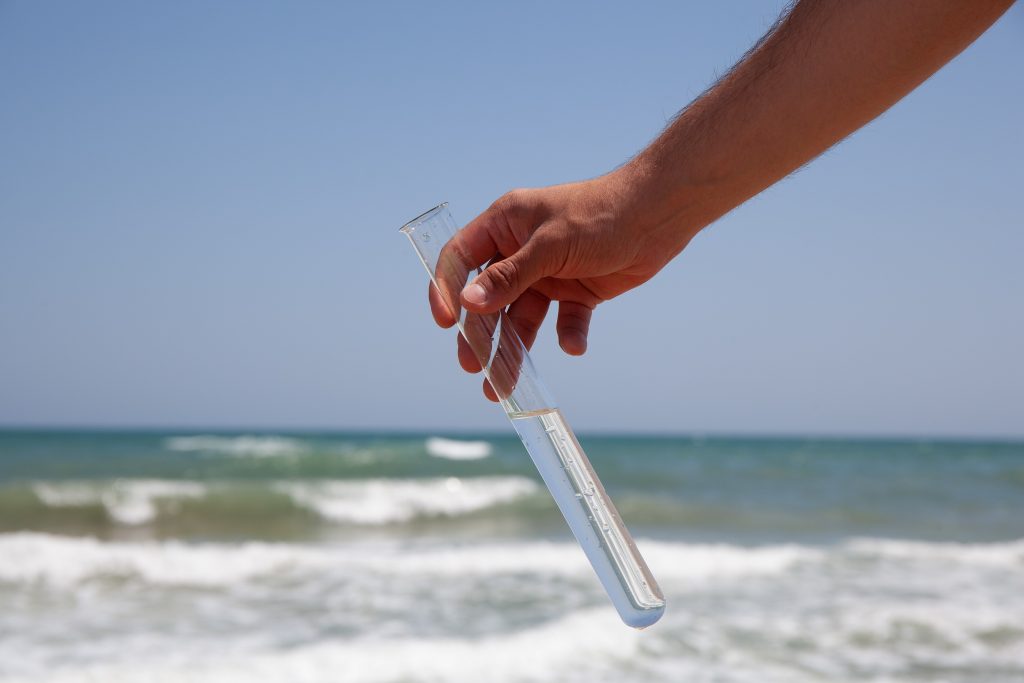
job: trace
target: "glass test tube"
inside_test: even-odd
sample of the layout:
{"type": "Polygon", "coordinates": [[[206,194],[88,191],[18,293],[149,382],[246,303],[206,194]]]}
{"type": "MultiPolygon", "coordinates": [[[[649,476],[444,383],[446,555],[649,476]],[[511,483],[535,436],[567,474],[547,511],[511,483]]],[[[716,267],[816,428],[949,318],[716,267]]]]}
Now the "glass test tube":
{"type": "Polygon", "coordinates": [[[656,622],[664,612],[665,601],[659,587],[571,429],[540,379],[523,344],[504,311],[486,315],[471,314],[460,307],[460,291],[480,269],[470,267],[464,257],[448,242],[459,232],[446,203],[440,205],[407,223],[400,230],[408,236],[440,294],[457,318],[459,330],[477,357],[485,375],[529,453],[542,478],[623,621],[631,627],[644,628],[656,622]]]}

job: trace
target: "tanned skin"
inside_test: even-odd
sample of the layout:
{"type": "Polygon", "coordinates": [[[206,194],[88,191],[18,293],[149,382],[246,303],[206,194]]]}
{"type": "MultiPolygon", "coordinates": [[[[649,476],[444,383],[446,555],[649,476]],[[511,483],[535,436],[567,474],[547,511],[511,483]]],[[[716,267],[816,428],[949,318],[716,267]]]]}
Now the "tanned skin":
{"type": "MultiPolygon", "coordinates": [[[[527,347],[531,346],[552,301],[558,301],[557,332],[561,349],[570,354],[583,355],[594,307],[651,279],[710,223],[804,165],[887,110],[970,45],[1012,5],[1012,0],[799,0],[787,11],[753,49],[710,89],[689,105],[653,143],[617,170],[591,180],[543,188],[514,190],[504,195],[461,231],[451,244],[471,266],[488,266],[461,294],[461,304],[471,312],[490,313],[508,306],[508,314],[527,347]]],[[[436,322],[447,329],[456,321],[435,288],[430,289],[430,304],[436,322]]],[[[478,373],[482,367],[461,335],[457,354],[464,370],[478,373]]],[[[496,401],[492,388],[484,381],[485,395],[496,401]]]]}

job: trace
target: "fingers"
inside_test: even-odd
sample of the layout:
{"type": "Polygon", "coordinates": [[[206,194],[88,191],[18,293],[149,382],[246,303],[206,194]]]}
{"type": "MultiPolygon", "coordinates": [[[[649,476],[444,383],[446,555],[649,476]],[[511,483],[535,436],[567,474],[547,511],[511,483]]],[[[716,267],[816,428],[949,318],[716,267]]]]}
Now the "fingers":
{"type": "Polygon", "coordinates": [[[545,248],[541,241],[535,238],[527,241],[519,250],[507,257],[490,265],[462,291],[461,302],[468,310],[479,313],[493,312],[511,304],[522,296],[526,290],[538,281],[555,273],[557,267],[553,252],[545,248]]]}
{"type": "Polygon", "coordinates": [[[487,399],[495,403],[499,402],[497,394],[488,380],[484,378],[482,385],[484,394],[487,399]]]}
{"type": "Polygon", "coordinates": [[[428,286],[428,296],[431,312],[437,325],[446,329],[452,327],[457,321],[432,281],[428,286]]]}
{"type": "MultiPolygon", "coordinates": [[[[550,300],[535,290],[529,290],[508,308],[507,318],[527,349],[532,347],[550,304],[550,300]]],[[[457,335],[457,349],[460,366],[467,372],[476,373],[482,370],[478,353],[489,353],[490,345],[504,340],[508,332],[504,332],[502,340],[494,339],[473,338],[482,346],[476,352],[462,334],[457,335]]],[[[477,320],[472,316],[466,321],[471,324],[477,320]]]]}
{"type": "Polygon", "coordinates": [[[459,254],[466,267],[471,270],[490,262],[489,266],[462,290],[461,304],[471,311],[478,313],[492,313],[516,301],[536,280],[553,274],[557,267],[553,251],[544,248],[534,236],[536,229],[536,207],[530,191],[517,190],[504,195],[487,210],[463,228],[449,244],[452,251],[459,254]]]}
{"type": "Polygon", "coordinates": [[[509,306],[507,316],[524,345],[527,349],[531,349],[550,305],[550,299],[534,289],[529,289],[509,306]]]}
{"type": "Polygon", "coordinates": [[[490,207],[460,230],[450,243],[465,262],[465,265],[472,269],[482,266],[500,254],[509,255],[515,251],[532,231],[530,223],[532,211],[529,190],[514,190],[507,193],[493,203],[490,207]],[[513,228],[525,228],[514,233],[513,228]]]}
{"type": "MultiPolygon", "coordinates": [[[[458,335],[458,357],[461,368],[472,373],[481,372],[482,354],[497,345],[491,371],[499,390],[485,380],[484,393],[491,401],[497,401],[499,393],[508,394],[514,387],[522,354],[520,345],[493,338],[495,313],[508,305],[509,320],[527,348],[531,348],[550,305],[550,298],[529,287],[558,270],[557,255],[534,236],[538,219],[536,205],[529,190],[509,192],[456,234],[442,249],[435,272],[439,288],[430,286],[429,303],[436,323],[445,329],[455,324],[462,308],[479,315],[469,317],[464,324],[466,336],[458,335]],[[489,263],[488,267],[467,285],[467,280],[477,268],[489,263]]],[[[585,349],[585,341],[575,346],[585,349]]]]}
{"type": "Polygon", "coordinates": [[[536,290],[529,289],[508,307],[506,323],[493,341],[497,346],[490,368],[490,381],[485,380],[483,384],[484,395],[490,400],[497,401],[500,396],[509,396],[518,382],[525,349],[531,348],[550,305],[550,299],[536,290]]]}
{"type": "Polygon", "coordinates": [[[509,216],[518,211],[515,207],[521,204],[521,193],[513,192],[507,194],[456,233],[442,248],[435,267],[435,275],[440,291],[431,292],[431,309],[441,309],[433,314],[440,325],[450,319],[455,320],[461,306],[460,293],[466,286],[468,279],[475,274],[476,269],[493,260],[500,260],[503,253],[513,253],[518,247],[509,227],[509,216]],[[444,316],[444,308],[448,308],[448,315],[444,316]],[[450,306],[437,305],[446,303],[450,306]]]}
{"type": "Polygon", "coordinates": [[[481,371],[482,367],[477,356],[463,335],[461,333],[457,335],[457,353],[459,364],[466,372],[473,373],[477,373],[481,371]]]}
{"type": "Polygon", "coordinates": [[[556,328],[560,346],[567,353],[571,355],[583,355],[586,350],[590,323],[593,309],[581,303],[570,301],[560,301],[559,306],[556,328]]]}

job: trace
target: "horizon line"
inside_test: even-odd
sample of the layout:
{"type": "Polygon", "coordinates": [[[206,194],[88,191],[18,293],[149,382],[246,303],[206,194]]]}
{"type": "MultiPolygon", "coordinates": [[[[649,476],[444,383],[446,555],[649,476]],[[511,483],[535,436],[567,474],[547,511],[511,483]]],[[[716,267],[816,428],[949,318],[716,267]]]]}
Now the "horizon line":
{"type": "MultiPolygon", "coordinates": [[[[199,433],[275,435],[366,433],[441,436],[446,434],[469,436],[474,435],[515,438],[515,432],[490,428],[480,429],[441,426],[428,428],[414,427],[298,426],[241,426],[235,425],[141,424],[137,425],[54,423],[7,423],[0,421],[0,432],[52,432],[199,433]]],[[[816,431],[797,432],[791,431],[767,432],[763,431],[687,430],[609,430],[599,429],[577,429],[581,435],[610,438],[681,438],[695,440],[781,440],[875,441],[982,443],[995,443],[1011,445],[1024,445],[1024,434],[927,434],[904,432],[851,433],[816,431]]]]}

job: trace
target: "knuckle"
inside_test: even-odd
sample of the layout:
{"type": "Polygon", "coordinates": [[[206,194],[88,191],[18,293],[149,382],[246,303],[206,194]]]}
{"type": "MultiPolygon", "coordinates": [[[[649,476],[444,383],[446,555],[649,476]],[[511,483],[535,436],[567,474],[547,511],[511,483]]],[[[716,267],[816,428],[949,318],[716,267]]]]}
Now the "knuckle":
{"type": "Polygon", "coordinates": [[[507,192],[498,199],[496,203],[501,209],[506,211],[516,209],[522,207],[525,202],[526,189],[516,188],[507,192]]]}
{"type": "Polygon", "coordinates": [[[495,210],[509,222],[517,222],[526,218],[530,211],[530,191],[526,189],[518,188],[507,192],[498,199],[491,207],[495,210]]]}
{"type": "Polygon", "coordinates": [[[513,291],[517,289],[521,279],[521,274],[519,268],[514,260],[508,259],[499,262],[487,269],[491,276],[492,283],[496,285],[499,289],[507,291],[513,291]]]}

